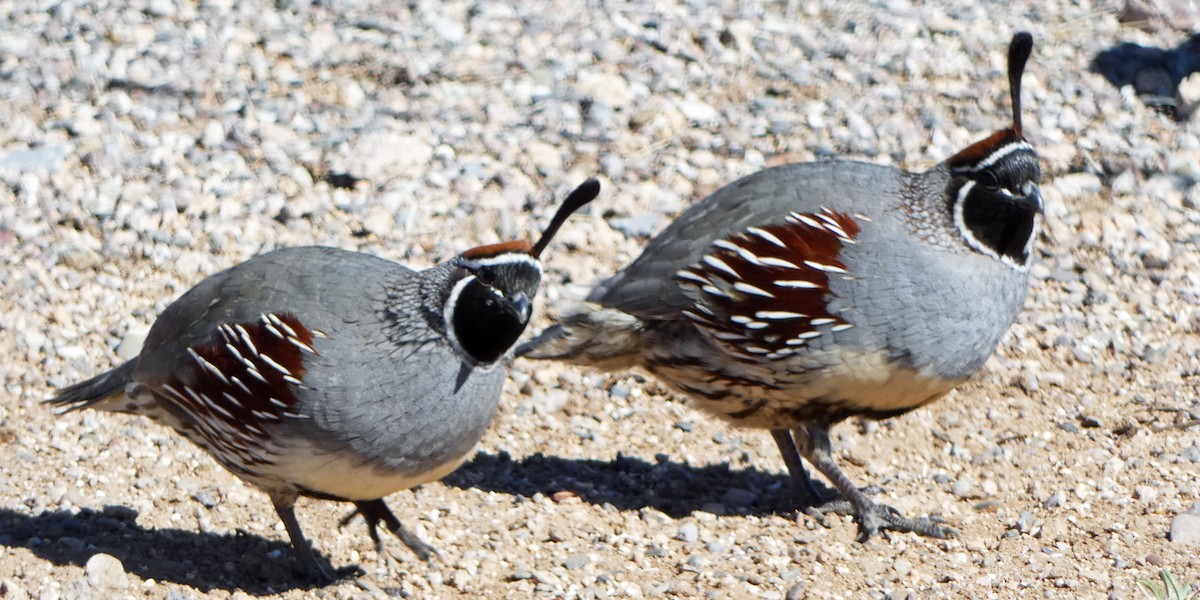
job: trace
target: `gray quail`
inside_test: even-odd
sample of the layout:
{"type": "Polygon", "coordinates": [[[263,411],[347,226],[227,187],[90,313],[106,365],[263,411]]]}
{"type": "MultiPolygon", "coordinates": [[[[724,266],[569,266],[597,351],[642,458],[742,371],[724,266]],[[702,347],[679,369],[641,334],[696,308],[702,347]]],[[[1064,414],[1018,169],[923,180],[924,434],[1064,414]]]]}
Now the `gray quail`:
{"type": "Polygon", "coordinates": [[[797,488],[816,517],[828,510],[855,514],[863,541],[882,528],[944,538],[953,532],[930,518],[911,519],[868,499],[833,462],[828,428],[849,417],[884,418],[900,415],[939,399],[980,369],[1020,311],[1027,288],[1027,271],[1041,207],[1039,159],[1021,133],[1020,79],[1033,45],[1029,33],[1014,35],[1007,55],[1013,124],[962,150],[926,172],[912,173],[874,164],[834,161],[779,166],[755,173],[726,186],[690,208],[655,238],[634,262],[593,289],[583,304],[517,350],[518,356],[558,360],[610,370],[641,367],[690,397],[700,408],[739,426],[770,429],[797,488]],[[830,481],[843,498],[825,503],[806,473],[801,455],[830,481]]]}
{"type": "Polygon", "coordinates": [[[527,324],[543,270],[538,257],[568,216],[599,194],[599,184],[591,178],[569,195],[535,246],[521,240],[477,247],[421,272],[370,255],[323,247],[300,247],[269,252],[208,277],[167,307],[153,325],[140,355],[108,372],[61,390],[47,402],[71,410],[87,408],[145,415],[169,426],[211,454],[224,468],[268,493],[303,565],[317,579],[331,579],[307,544],[292,507],[299,496],[352,502],[366,521],[371,539],[380,548],[377,526],[381,522],[422,558],[429,558],[433,549],[404,527],[381,499],[391,493],[442,478],[461,464],[489,426],[496,409],[515,342],[527,324]]]}

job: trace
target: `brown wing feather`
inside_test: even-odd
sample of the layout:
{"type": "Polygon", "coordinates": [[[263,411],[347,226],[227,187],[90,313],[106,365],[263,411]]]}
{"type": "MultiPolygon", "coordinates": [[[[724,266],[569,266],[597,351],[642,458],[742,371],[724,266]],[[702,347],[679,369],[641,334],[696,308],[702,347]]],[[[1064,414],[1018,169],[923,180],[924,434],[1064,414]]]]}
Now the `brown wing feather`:
{"type": "Polygon", "coordinates": [[[792,213],[781,223],[752,227],[717,241],[700,261],[676,273],[681,285],[692,287],[697,301],[683,314],[736,355],[780,359],[791,355],[824,331],[840,331],[852,326],[828,310],[829,277],[848,277],[840,256],[843,246],[855,243],[860,230],[858,221],[850,215],[825,209],[817,213],[792,213]]]}
{"type": "Polygon", "coordinates": [[[316,353],[312,341],[324,334],[306,327],[295,315],[268,313],[256,321],[220,325],[206,344],[197,345],[188,349],[191,359],[190,367],[181,373],[174,373],[157,391],[172,414],[179,418],[183,433],[208,449],[225,465],[237,471],[266,461],[264,442],[269,439],[267,429],[287,418],[305,418],[291,409],[297,403],[296,388],[304,385],[305,357],[316,353]]]}

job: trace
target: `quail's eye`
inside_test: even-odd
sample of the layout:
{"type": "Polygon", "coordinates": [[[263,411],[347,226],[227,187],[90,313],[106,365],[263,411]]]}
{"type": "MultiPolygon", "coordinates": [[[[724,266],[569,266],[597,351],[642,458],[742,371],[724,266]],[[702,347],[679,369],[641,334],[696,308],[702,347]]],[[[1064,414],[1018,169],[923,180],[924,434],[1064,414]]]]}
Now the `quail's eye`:
{"type": "Polygon", "coordinates": [[[495,274],[492,270],[484,268],[476,272],[476,279],[485,285],[491,286],[495,281],[495,274]]]}

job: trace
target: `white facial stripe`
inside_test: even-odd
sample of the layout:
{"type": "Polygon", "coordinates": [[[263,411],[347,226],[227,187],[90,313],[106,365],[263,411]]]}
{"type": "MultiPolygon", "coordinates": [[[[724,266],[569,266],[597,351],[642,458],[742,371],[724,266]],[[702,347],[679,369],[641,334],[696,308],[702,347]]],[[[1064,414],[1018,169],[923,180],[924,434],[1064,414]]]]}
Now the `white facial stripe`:
{"type": "Polygon", "coordinates": [[[452,289],[447,300],[443,313],[445,332],[452,346],[460,353],[466,354],[455,334],[453,322],[453,316],[458,299],[465,287],[476,279],[472,274],[458,281],[452,289]]]}
{"type": "Polygon", "coordinates": [[[504,265],[524,264],[534,267],[540,274],[542,270],[540,261],[525,253],[510,252],[495,256],[479,259],[464,258],[464,261],[470,264],[485,267],[504,265]]]}
{"type": "Polygon", "coordinates": [[[994,258],[999,259],[999,255],[994,251],[983,244],[976,238],[965,222],[964,210],[965,200],[975,185],[975,181],[967,180],[958,192],[954,207],[954,219],[956,227],[963,236],[970,246],[978,251],[994,258]]]}
{"type": "Polygon", "coordinates": [[[973,166],[956,169],[959,172],[977,172],[988,168],[1007,156],[1015,152],[1022,150],[1028,150],[1032,152],[1034,148],[1027,142],[1022,141],[1014,143],[1006,144],[987,156],[984,160],[973,166]]]}

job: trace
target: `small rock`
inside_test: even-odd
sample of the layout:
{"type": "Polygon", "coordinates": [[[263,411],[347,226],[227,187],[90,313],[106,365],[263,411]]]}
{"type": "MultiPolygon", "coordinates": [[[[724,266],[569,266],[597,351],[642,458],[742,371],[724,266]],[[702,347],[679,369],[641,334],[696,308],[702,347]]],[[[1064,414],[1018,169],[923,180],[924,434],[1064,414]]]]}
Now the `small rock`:
{"type": "Polygon", "coordinates": [[[355,176],[374,182],[383,182],[396,175],[409,173],[413,168],[426,167],[433,158],[433,147],[422,136],[408,135],[386,131],[379,131],[366,134],[356,140],[346,164],[346,170],[355,176]]]}
{"type": "Polygon", "coordinates": [[[206,508],[211,509],[215,507],[220,502],[211,489],[205,489],[193,494],[192,499],[198,502],[206,508]]]}
{"type": "Polygon", "coordinates": [[[1111,180],[1110,187],[1112,193],[1119,195],[1131,195],[1136,193],[1138,181],[1134,171],[1130,170],[1126,170],[1111,180]]]}
{"type": "Polygon", "coordinates": [[[212,119],[204,128],[200,140],[201,144],[207,148],[215,148],[221,145],[225,141],[227,134],[225,129],[221,122],[212,119]]]}
{"type": "Polygon", "coordinates": [[[894,561],[892,568],[899,577],[907,577],[913,571],[914,565],[908,560],[903,558],[899,558],[894,561]]]}
{"type": "Polygon", "coordinates": [[[1135,498],[1145,501],[1148,504],[1154,504],[1159,495],[1158,489],[1149,485],[1141,485],[1134,488],[1134,494],[1135,498]]]}
{"type": "Polygon", "coordinates": [[[537,571],[533,573],[533,579],[539,583],[545,584],[553,587],[554,588],[561,588],[562,586],[561,580],[558,577],[547,571],[537,571]]]}
{"type": "Polygon", "coordinates": [[[736,488],[731,488],[722,495],[722,504],[731,507],[745,507],[753,505],[758,500],[758,495],[752,491],[736,488]]]}
{"type": "Polygon", "coordinates": [[[629,237],[642,238],[648,238],[656,231],[664,219],[663,215],[658,213],[644,213],[636,215],[616,218],[609,220],[610,227],[623,234],[629,237]]]}
{"type": "Polygon", "coordinates": [[[583,71],[578,74],[577,91],[582,95],[604,103],[616,109],[624,108],[634,100],[634,94],[625,78],[617,73],[605,73],[590,71],[583,71]]]}
{"type": "Polygon", "coordinates": [[[435,18],[432,23],[433,29],[442,39],[451,44],[458,44],[462,42],[466,35],[465,25],[457,21],[446,18],[435,18]]]}
{"type": "Polygon", "coordinates": [[[651,584],[647,584],[643,586],[643,593],[648,596],[664,596],[671,590],[671,584],[669,583],[651,584]]]}
{"type": "Polygon", "coordinates": [[[528,580],[533,578],[533,573],[528,570],[523,569],[519,569],[514,571],[509,575],[508,579],[511,581],[517,581],[528,580]]]}
{"type": "Polygon", "coordinates": [[[982,512],[996,512],[1002,505],[999,501],[992,499],[975,504],[973,508],[982,512]]]}
{"type": "Polygon", "coordinates": [[[563,565],[567,570],[575,570],[583,567],[590,563],[591,561],[589,556],[585,554],[575,554],[564,560],[563,565]]]}
{"type": "Polygon", "coordinates": [[[339,88],[338,93],[338,98],[342,105],[351,108],[356,108],[360,106],[367,97],[362,87],[355,80],[351,80],[343,83],[339,88]]]}
{"type": "Polygon", "coordinates": [[[1022,533],[1029,533],[1034,527],[1036,520],[1035,515],[1029,511],[1022,511],[1018,519],[1014,525],[1015,528],[1022,533]]]}
{"type": "Polygon", "coordinates": [[[1068,421],[1065,421],[1057,423],[1057,427],[1069,433],[1079,433],[1080,431],[1079,427],[1075,424],[1068,421]]]}
{"type": "Polygon", "coordinates": [[[1048,509],[1051,508],[1056,508],[1062,505],[1065,500],[1065,495],[1061,492],[1055,492],[1043,502],[1043,507],[1048,509]]]}
{"type": "Polygon", "coordinates": [[[563,163],[561,151],[554,146],[540,141],[534,141],[526,147],[526,153],[530,160],[540,173],[544,175],[556,174],[561,171],[563,163]]]}
{"type": "Polygon", "coordinates": [[[603,173],[607,175],[610,180],[619,180],[626,171],[625,161],[616,155],[609,154],[601,157],[600,164],[603,173]]]}
{"type": "Polygon", "coordinates": [[[1098,428],[1103,427],[1102,421],[1096,417],[1085,415],[1080,415],[1079,420],[1081,425],[1086,428],[1098,428]]]}
{"type": "Polygon", "coordinates": [[[974,494],[972,485],[969,481],[963,480],[958,480],[952,485],[951,492],[954,495],[960,498],[965,498],[972,497],[974,494]]]}
{"type": "Polygon", "coordinates": [[[89,558],[85,566],[85,570],[89,584],[94,588],[101,590],[124,590],[127,585],[127,576],[121,561],[111,555],[103,553],[98,553],[89,558]]]}
{"type": "Polygon", "coordinates": [[[699,539],[699,531],[698,526],[694,523],[684,523],[679,529],[676,535],[676,539],[689,543],[696,543],[699,539]]]}
{"type": "Polygon", "coordinates": [[[799,600],[808,596],[805,592],[806,582],[800,581],[789,588],[785,596],[785,600],[799,600]]]}
{"type": "Polygon", "coordinates": [[[1077,198],[1086,195],[1097,194],[1103,189],[1103,185],[1099,177],[1091,173],[1075,173],[1060,176],[1053,181],[1053,185],[1066,200],[1077,198]]]}
{"type": "Polygon", "coordinates": [[[690,96],[686,99],[678,103],[678,107],[680,111],[688,120],[699,123],[706,123],[716,121],[720,113],[710,105],[694,97],[690,96]]]}
{"type": "Polygon", "coordinates": [[[172,0],[151,0],[146,6],[145,11],[149,16],[162,18],[175,16],[176,11],[175,2],[172,0]]]}
{"type": "Polygon", "coordinates": [[[994,480],[989,479],[982,482],[982,490],[986,496],[993,496],[997,494],[999,490],[998,485],[994,480]]]}
{"type": "Polygon", "coordinates": [[[143,327],[136,327],[128,330],[116,350],[116,354],[122,359],[127,361],[137,357],[143,346],[150,329],[143,327]]]}
{"type": "Polygon", "coordinates": [[[0,156],[0,172],[13,172],[17,173],[38,172],[52,173],[61,168],[65,158],[72,150],[66,145],[51,145],[25,150],[14,150],[0,156]]]}
{"type": "Polygon", "coordinates": [[[1170,540],[1174,543],[1191,546],[1200,546],[1200,515],[1184,513],[1176,516],[1172,521],[1170,531],[1170,540]]]}

